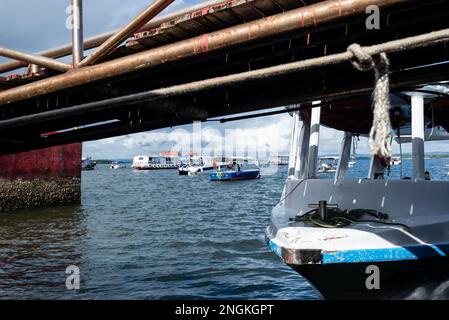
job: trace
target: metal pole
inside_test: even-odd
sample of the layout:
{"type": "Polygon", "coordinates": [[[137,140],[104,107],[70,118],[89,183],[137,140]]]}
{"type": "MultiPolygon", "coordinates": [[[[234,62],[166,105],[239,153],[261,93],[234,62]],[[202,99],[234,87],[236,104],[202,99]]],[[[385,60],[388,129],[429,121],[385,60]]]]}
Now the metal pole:
{"type": "Polygon", "coordinates": [[[289,178],[294,176],[295,169],[297,160],[298,152],[299,129],[300,125],[299,118],[299,111],[295,111],[292,116],[292,124],[293,128],[292,129],[290,150],[289,157],[289,165],[288,174],[289,178]]]}
{"type": "MultiPolygon", "coordinates": [[[[207,1],[200,4],[177,11],[173,13],[163,15],[154,19],[141,28],[138,32],[151,30],[158,27],[162,24],[191,12],[197,11],[223,2],[223,0],[214,0],[210,1],[207,1]]],[[[72,54],[72,43],[68,43],[60,46],[36,53],[35,55],[43,56],[51,58],[61,58],[72,54]]],[[[101,45],[101,44],[120,30],[118,29],[88,38],[84,41],[84,49],[87,50],[95,48],[101,45]]],[[[26,65],[28,64],[21,61],[15,60],[0,64],[0,74],[27,66],[26,65]]]]}
{"type": "Polygon", "coordinates": [[[300,134],[300,138],[299,149],[297,150],[298,154],[297,156],[298,158],[297,164],[295,170],[295,174],[296,178],[301,179],[307,179],[308,160],[310,137],[310,128],[311,130],[310,122],[310,118],[302,118],[302,125],[300,134]]]}
{"type": "Polygon", "coordinates": [[[72,63],[74,68],[78,68],[79,64],[84,57],[84,52],[83,29],[83,15],[82,0],[72,0],[72,63]]]}
{"type": "MultiPolygon", "coordinates": [[[[202,55],[242,44],[248,44],[259,40],[268,39],[288,33],[304,29],[307,27],[336,21],[364,13],[367,5],[373,4],[373,0],[329,0],[304,7],[232,27],[208,34],[181,41],[93,66],[88,69],[81,68],[63,76],[57,76],[9,90],[0,93],[0,105],[35,97],[38,93],[42,95],[84,84],[89,82],[98,81],[134,72],[145,70],[164,64],[198,55],[202,55]],[[303,25],[297,21],[304,21],[303,25]]],[[[347,52],[337,55],[324,57],[323,65],[331,63],[335,64],[348,61],[353,58],[351,53],[347,52]]],[[[407,0],[376,0],[376,4],[383,8],[408,2],[407,0]]],[[[382,46],[382,52],[387,52],[382,46]]]]}
{"type": "Polygon", "coordinates": [[[71,67],[70,65],[60,62],[54,59],[49,58],[26,53],[6,48],[0,46],[0,56],[11,58],[26,62],[32,64],[37,65],[48,68],[54,70],[64,72],[68,71],[71,67]]]}
{"type": "Polygon", "coordinates": [[[422,95],[413,95],[411,104],[412,108],[412,150],[413,172],[413,179],[418,180],[423,180],[425,175],[424,174],[425,170],[424,155],[424,141],[425,137],[424,120],[424,99],[422,95]]]}
{"type": "MultiPolygon", "coordinates": [[[[311,120],[311,131],[309,149],[308,173],[308,178],[312,178],[316,176],[317,167],[318,163],[319,139],[320,131],[320,127],[321,107],[317,107],[312,109],[311,120]]],[[[313,103],[318,104],[318,101],[313,103]]]]}
{"type": "Polygon", "coordinates": [[[342,147],[340,155],[340,159],[335,177],[335,181],[342,179],[345,179],[348,168],[349,161],[351,154],[351,150],[353,139],[353,135],[349,132],[345,132],[344,135],[342,142],[342,147]]]}
{"type": "Polygon", "coordinates": [[[80,67],[86,66],[94,64],[105,56],[111,52],[121,43],[128,38],[142,27],[149,21],[171,4],[175,0],[156,0],[140,14],[127,25],[103,43],[97,50],[97,51],[85,59],[80,63],[80,67]]]}

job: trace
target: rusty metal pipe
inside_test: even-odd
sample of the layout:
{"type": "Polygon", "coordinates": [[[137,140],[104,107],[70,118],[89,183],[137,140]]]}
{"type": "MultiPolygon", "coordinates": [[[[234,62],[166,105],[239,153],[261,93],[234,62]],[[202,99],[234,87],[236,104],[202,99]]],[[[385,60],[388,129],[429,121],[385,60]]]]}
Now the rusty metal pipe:
{"type": "Polygon", "coordinates": [[[243,44],[247,45],[253,42],[272,38],[322,24],[337,21],[341,19],[364,14],[367,6],[374,4],[378,5],[381,9],[413,2],[417,4],[417,0],[329,0],[268,17],[200,36],[170,44],[93,66],[76,70],[68,74],[53,77],[8,90],[0,92],[0,106],[42,95],[101,80],[149,69],[170,62],[215,52],[223,49],[227,49],[243,44]]]}
{"type": "Polygon", "coordinates": [[[70,65],[60,62],[54,59],[49,58],[26,53],[2,47],[0,47],[0,56],[7,57],[23,61],[27,63],[36,65],[58,71],[64,72],[68,71],[71,67],[70,65]]]}
{"type": "MultiPolygon", "coordinates": [[[[158,27],[162,24],[179,17],[187,13],[192,12],[224,2],[224,0],[214,0],[210,1],[206,1],[200,4],[169,14],[165,14],[152,20],[143,26],[138,32],[151,30],[158,27]]],[[[52,58],[61,58],[72,54],[72,43],[68,43],[60,46],[39,52],[34,54],[37,55],[52,58]]],[[[120,30],[118,29],[87,38],[84,42],[84,49],[87,50],[95,48],[101,45],[101,44],[120,30]]],[[[0,74],[17,69],[22,67],[26,67],[28,64],[18,60],[14,60],[0,64],[0,74]]]]}
{"type": "Polygon", "coordinates": [[[150,20],[170,5],[175,0],[156,0],[128,24],[115,34],[108,39],[91,55],[83,60],[79,65],[81,67],[92,65],[114,50],[116,47],[146,24],[150,20]]]}
{"type": "MultiPolygon", "coordinates": [[[[208,90],[246,84],[252,81],[265,80],[310,69],[323,67],[352,61],[353,53],[346,51],[337,54],[279,65],[235,74],[212,78],[174,86],[137,93],[60,109],[48,111],[0,121],[0,131],[31,125],[35,125],[45,121],[52,121],[68,117],[81,116],[91,112],[103,111],[137,104],[141,107],[165,112],[178,114],[189,117],[203,120],[208,117],[208,113],[195,107],[187,105],[177,106],[170,105],[167,99],[179,97],[183,95],[203,92],[208,90]]],[[[398,52],[404,49],[412,49],[425,46],[429,46],[449,42],[449,28],[434,32],[362,48],[370,56],[386,53],[398,52]]],[[[359,95],[366,92],[367,88],[363,87],[359,92],[356,88],[352,91],[340,92],[336,95],[359,95]]],[[[324,95],[320,92],[322,100],[333,98],[327,91],[324,95]]],[[[392,88],[396,88],[407,83],[403,81],[392,84],[392,88]]],[[[417,82],[421,84],[427,82],[421,76],[422,82],[417,82]]],[[[371,85],[367,90],[372,90],[371,85]]],[[[407,84],[410,86],[413,82],[407,84]]]]}

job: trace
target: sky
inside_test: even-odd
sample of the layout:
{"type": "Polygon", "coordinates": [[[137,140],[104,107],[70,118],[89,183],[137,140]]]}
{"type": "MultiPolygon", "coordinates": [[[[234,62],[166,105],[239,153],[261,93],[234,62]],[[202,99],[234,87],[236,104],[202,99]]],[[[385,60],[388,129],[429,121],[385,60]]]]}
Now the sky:
{"type": "MultiPolygon", "coordinates": [[[[0,45],[27,52],[36,52],[71,42],[71,32],[66,27],[67,14],[66,10],[71,0],[1,0],[0,13],[0,45]]],[[[221,151],[237,153],[244,152],[252,154],[257,150],[260,154],[288,154],[290,141],[292,118],[287,114],[222,124],[211,122],[202,123],[202,141],[201,146],[205,155],[215,150],[217,155],[221,151]]],[[[163,151],[170,150],[187,152],[196,139],[192,138],[193,124],[169,129],[164,129],[84,143],[83,154],[98,159],[125,159],[141,154],[156,154],[163,151]]],[[[119,28],[127,23],[149,4],[151,0],[84,0],[83,5],[85,38],[119,28]]],[[[342,133],[326,128],[322,128],[320,138],[320,149],[322,154],[338,155],[342,133]]],[[[164,13],[176,11],[188,6],[203,2],[196,0],[176,0],[164,13]]],[[[369,154],[368,140],[362,139],[359,143],[358,154],[369,154]]],[[[442,143],[432,143],[427,151],[439,151],[448,145],[442,143]]],[[[0,63],[7,60],[0,57],[0,63]]],[[[409,151],[409,147],[405,146],[405,152],[409,151]]],[[[394,152],[399,149],[395,145],[394,152]]]]}

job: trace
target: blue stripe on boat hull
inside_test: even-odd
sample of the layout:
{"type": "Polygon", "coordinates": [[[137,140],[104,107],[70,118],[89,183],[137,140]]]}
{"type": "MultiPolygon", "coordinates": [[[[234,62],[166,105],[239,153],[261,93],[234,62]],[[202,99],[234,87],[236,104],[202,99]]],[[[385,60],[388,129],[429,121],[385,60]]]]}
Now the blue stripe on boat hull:
{"type": "MultiPolygon", "coordinates": [[[[442,244],[436,245],[431,244],[427,245],[418,245],[406,247],[367,249],[340,251],[330,252],[322,251],[322,264],[360,263],[370,263],[392,261],[397,261],[418,260],[442,257],[444,258],[448,256],[449,252],[449,244],[442,244]]],[[[281,256],[282,249],[270,239],[268,242],[268,246],[276,255],[281,256]]],[[[302,250],[296,250],[299,252],[302,250]]]]}
{"type": "MultiPolygon", "coordinates": [[[[308,250],[288,250],[279,246],[266,235],[267,243],[270,249],[285,260],[289,266],[309,281],[324,298],[329,299],[405,299],[413,296],[418,288],[425,288],[424,294],[432,294],[432,299],[443,281],[449,281],[449,244],[429,245],[418,245],[406,248],[374,249],[356,250],[336,252],[322,252],[322,258],[314,262],[303,261],[303,264],[288,264],[288,256],[306,257],[303,253],[308,250]],[[376,265],[380,273],[380,286],[378,290],[367,289],[366,283],[371,273],[366,270],[376,265]]],[[[441,292],[445,295],[437,298],[441,299],[449,299],[447,292],[441,292]]],[[[429,299],[431,296],[423,296],[422,299],[429,299]]]]}

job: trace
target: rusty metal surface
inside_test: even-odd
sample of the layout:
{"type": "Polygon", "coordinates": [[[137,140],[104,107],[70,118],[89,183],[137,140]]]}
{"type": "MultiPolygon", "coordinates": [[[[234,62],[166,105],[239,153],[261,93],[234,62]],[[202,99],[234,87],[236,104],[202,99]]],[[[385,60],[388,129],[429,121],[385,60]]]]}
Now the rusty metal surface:
{"type": "MultiPolygon", "coordinates": [[[[173,61],[177,61],[195,56],[199,56],[240,45],[248,46],[255,42],[270,39],[327,23],[335,22],[345,18],[364,14],[367,6],[373,4],[373,0],[330,0],[303,7],[243,24],[173,43],[90,67],[74,70],[69,73],[8,90],[0,93],[0,106],[18,101],[97,81],[125,75],[130,73],[144,71],[173,61]]],[[[375,4],[382,8],[416,2],[412,0],[376,0],[375,4]]]]}
{"type": "Polygon", "coordinates": [[[109,38],[103,43],[100,46],[93,54],[83,60],[79,65],[81,67],[90,65],[94,64],[99,60],[114,50],[118,45],[124,41],[141,28],[150,20],[170,5],[175,0],[155,0],[154,2],[123,28],[109,38]]]}
{"type": "MultiPolygon", "coordinates": [[[[186,13],[200,10],[205,7],[209,7],[215,4],[228,1],[230,0],[209,0],[188,8],[158,17],[146,24],[140,31],[151,30],[160,26],[164,23],[178,17],[186,14],[186,13]]],[[[38,55],[53,58],[58,58],[70,55],[72,52],[72,44],[70,43],[36,53],[38,55]]],[[[84,44],[85,50],[96,48],[113,35],[120,30],[114,30],[109,32],[108,32],[85,39],[84,44]]],[[[18,61],[10,61],[0,65],[0,74],[26,66],[26,63],[18,61]]]]}
{"type": "MultiPolygon", "coordinates": [[[[192,37],[196,35],[213,31],[258,19],[262,17],[271,15],[314,3],[321,1],[319,0],[298,1],[292,0],[224,0],[220,1],[207,1],[200,5],[171,14],[162,16],[151,21],[141,28],[141,31],[135,34],[135,39],[129,40],[127,45],[128,49],[121,53],[121,56],[145,49],[152,48],[172,42],[192,37]]],[[[54,49],[46,50],[36,54],[38,55],[55,58],[59,58],[68,55],[72,53],[71,45],[65,45],[54,49]]],[[[86,39],[84,46],[86,50],[98,47],[119,30],[86,39]]],[[[0,73],[10,71],[27,65],[19,61],[11,61],[0,65],[0,73]]]]}
{"type": "Polygon", "coordinates": [[[233,26],[290,10],[319,2],[319,0],[309,1],[305,2],[289,0],[234,0],[227,1],[206,7],[200,10],[192,11],[166,22],[155,28],[135,34],[135,38],[128,41],[127,45],[129,48],[130,52],[145,49],[157,47],[171,42],[189,38],[202,34],[233,26]]]}
{"type": "MultiPolygon", "coordinates": [[[[449,2],[435,0],[425,2],[407,1],[406,5],[381,10],[382,28],[377,31],[367,31],[365,27],[365,14],[325,24],[311,25],[288,34],[284,33],[268,39],[250,41],[214,50],[192,53],[186,58],[170,60],[138,71],[131,70],[118,76],[94,82],[90,82],[6,105],[0,106],[0,121],[67,108],[91,102],[217,77],[343,52],[353,41],[365,45],[372,45],[449,27],[449,2]]],[[[215,117],[259,110],[288,104],[303,103],[313,100],[323,100],[333,104],[339,99],[369,94],[372,90],[373,74],[357,72],[349,63],[313,71],[296,73],[285,77],[268,78],[261,81],[250,81],[242,85],[228,85],[212,90],[202,90],[192,94],[161,100],[156,103],[144,103],[128,105],[118,105],[106,111],[92,111],[42,122],[0,132],[0,153],[9,153],[80,141],[89,141],[119,135],[190,123],[193,115],[206,112],[209,117],[215,117]],[[41,133],[85,126],[89,127],[42,138],[41,133]],[[112,119],[115,123],[101,123],[112,119]],[[15,145],[13,139],[21,143],[15,145]]],[[[432,64],[449,60],[449,54],[445,45],[434,47],[389,55],[392,66],[391,84],[393,90],[408,88],[421,84],[447,79],[449,64],[437,65],[432,64]],[[423,65],[430,65],[420,70],[415,67],[423,65]]],[[[14,80],[0,82],[0,87],[5,89],[13,83],[22,84],[35,79],[29,76],[24,79],[16,76],[14,80]]],[[[145,52],[154,52],[155,48],[145,52]]]]}

